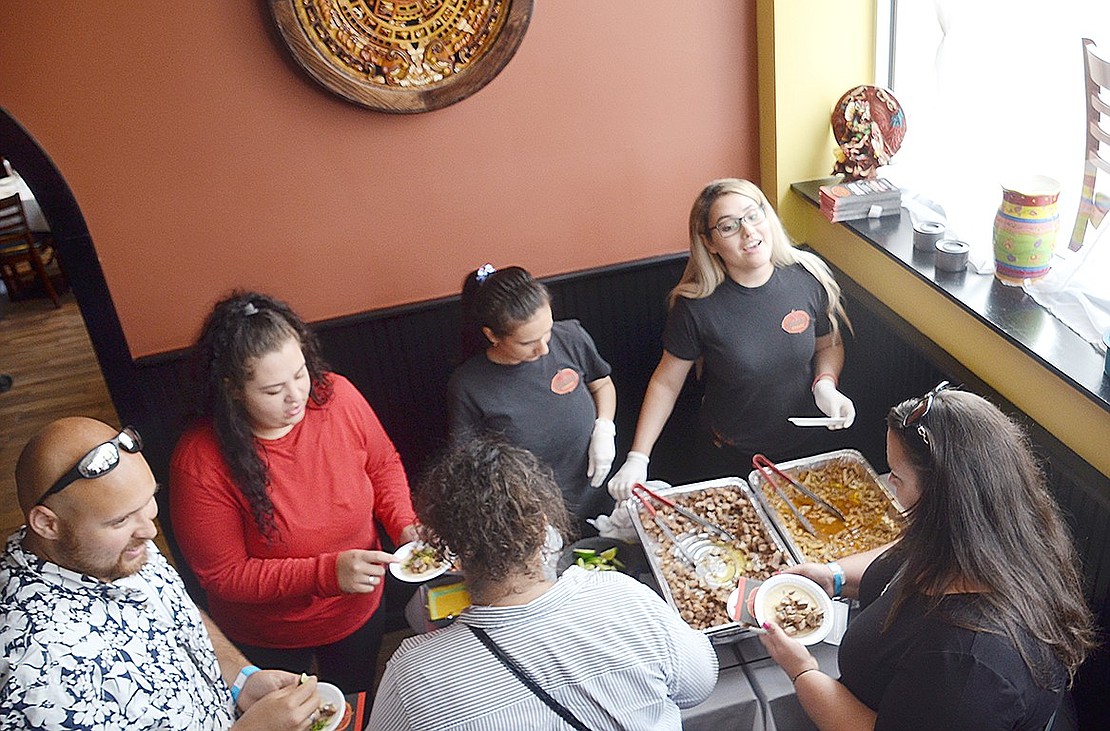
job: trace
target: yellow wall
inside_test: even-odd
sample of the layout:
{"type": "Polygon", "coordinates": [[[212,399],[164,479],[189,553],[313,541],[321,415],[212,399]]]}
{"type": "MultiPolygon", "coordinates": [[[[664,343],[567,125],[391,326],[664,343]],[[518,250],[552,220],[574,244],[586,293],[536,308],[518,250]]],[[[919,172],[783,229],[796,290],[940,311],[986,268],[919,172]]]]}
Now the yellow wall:
{"type": "Polygon", "coordinates": [[[790,215],[796,203],[787,193],[792,182],[824,177],[830,174],[834,161],[834,145],[830,129],[830,114],[836,102],[844,92],[855,86],[874,83],[875,0],[759,0],[757,4],[757,45],[759,56],[760,139],[761,145],[760,171],[763,191],[779,205],[783,217],[790,215]]]}

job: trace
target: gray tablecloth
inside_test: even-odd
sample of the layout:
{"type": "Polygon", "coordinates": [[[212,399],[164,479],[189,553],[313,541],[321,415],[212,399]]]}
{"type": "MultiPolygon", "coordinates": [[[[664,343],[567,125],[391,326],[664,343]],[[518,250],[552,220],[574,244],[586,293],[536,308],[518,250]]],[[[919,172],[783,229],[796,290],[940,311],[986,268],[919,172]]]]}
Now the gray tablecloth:
{"type": "Polygon", "coordinates": [[[717,684],[710,697],[697,706],[682,711],[683,731],[761,731],[766,727],[763,706],[758,699],[733,645],[717,645],[716,649],[720,668],[717,684]]]}
{"type": "MultiPolygon", "coordinates": [[[[782,669],[769,658],[745,662],[742,666],[752,687],[764,710],[766,720],[765,731],[807,731],[816,729],[800,705],[790,680],[782,669]]],[[[839,677],[837,658],[838,647],[824,643],[819,643],[810,648],[822,671],[834,677],[839,677]]]]}

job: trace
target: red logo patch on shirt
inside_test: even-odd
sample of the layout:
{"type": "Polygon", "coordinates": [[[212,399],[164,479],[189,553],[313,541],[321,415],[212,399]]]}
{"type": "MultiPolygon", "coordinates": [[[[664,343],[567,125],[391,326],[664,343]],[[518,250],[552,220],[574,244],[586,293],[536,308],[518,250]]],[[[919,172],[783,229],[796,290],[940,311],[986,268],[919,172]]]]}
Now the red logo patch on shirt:
{"type": "Polygon", "coordinates": [[[782,319],[781,326],[784,331],[791,334],[797,334],[806,331],[809,326],[811,319],[808,313],[802,310],[792,310],[782,319]]]}
{"type": "Polygon", "coordinates": [[[580,381],[580,375],[570,367],[559,370],[553,377],[550,386],[553,393],[561,395],[569,393],[575,390],[580,381]]]}

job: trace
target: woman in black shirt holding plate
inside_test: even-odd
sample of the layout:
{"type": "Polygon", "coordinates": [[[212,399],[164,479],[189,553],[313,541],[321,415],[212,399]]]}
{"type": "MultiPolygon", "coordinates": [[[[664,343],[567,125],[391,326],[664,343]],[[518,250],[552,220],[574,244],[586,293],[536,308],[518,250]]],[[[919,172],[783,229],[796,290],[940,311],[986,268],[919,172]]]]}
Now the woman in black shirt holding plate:
{"type": "Polygon", "coordinates": [[[1094,643],[1094,623],[1082,594],[1078,559],[1065,525],[1021,429],[985,399],[941,384],[923,397],[898,404],[888,415],[887,448],[890,482],[907,513],[903,534],[896,543],[828,565],[808,563],[786,570],[817,580],[829,593],[860,598],[861,609],[842,638],[839,655],[840,681],[823,674],[808,650],[773,624],[765,624],[764,645],[793,681],[802,706],[820,729],[1042,730],[1053,717],[1065,689],[1094,643]]]}

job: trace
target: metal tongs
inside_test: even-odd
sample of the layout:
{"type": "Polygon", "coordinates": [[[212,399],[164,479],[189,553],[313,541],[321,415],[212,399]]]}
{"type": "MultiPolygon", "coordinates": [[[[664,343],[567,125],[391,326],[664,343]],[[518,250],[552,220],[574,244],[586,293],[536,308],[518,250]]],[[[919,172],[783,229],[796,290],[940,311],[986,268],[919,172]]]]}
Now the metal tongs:
{"type": "Polygon", "coordinates": [[[638,483],[631,487],[631,494],[642,504],[665,535],[678,549],[684,558],[693,566],[697,565],[696,559],[681,543],[667,524],[659,515],[651,501],[654,500],[673,509],[678,513],[711,531],[720,535],[730,542],[735,543],[736,539],[730,532],[710,521],[677,504],[671,500],[654,492],[642,484],[638,483]]]}
{"type": "Polygon", "coordinates": [[[804,529],[812,535],[816,535],[817,531],[809,520],[805,518],[780,486],[772,477],[772,473],[780,477],[820,507],[846,523],[846,517],[840,510],[820,497],[801,482],[781,470],[763,454],[755,454],[752,459],[753,467],[759,471],[782,499],[804,529]]]}

